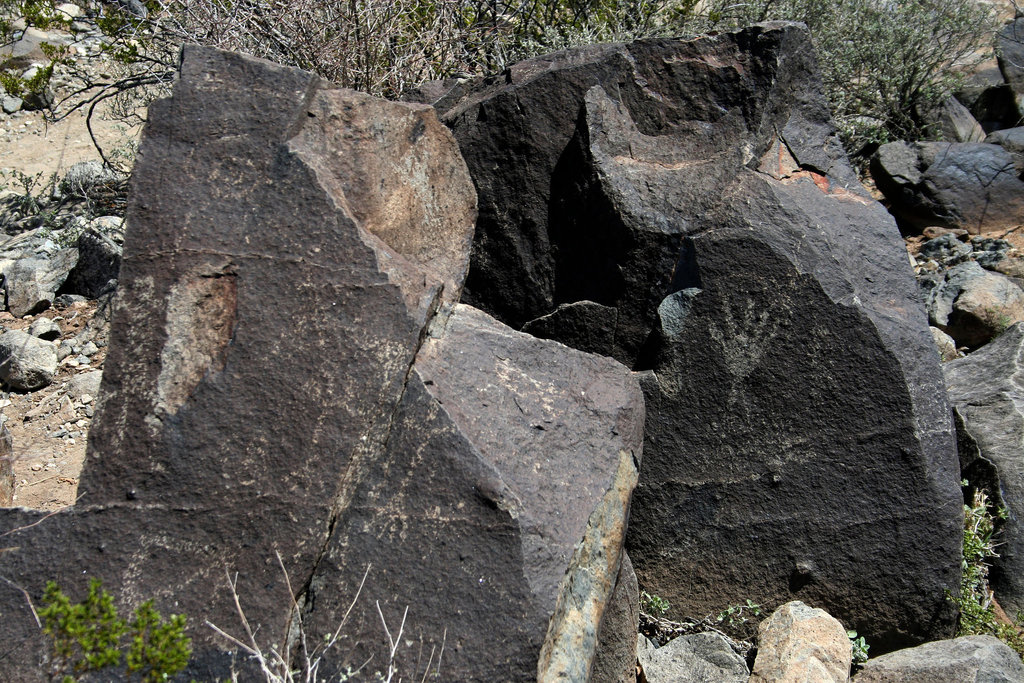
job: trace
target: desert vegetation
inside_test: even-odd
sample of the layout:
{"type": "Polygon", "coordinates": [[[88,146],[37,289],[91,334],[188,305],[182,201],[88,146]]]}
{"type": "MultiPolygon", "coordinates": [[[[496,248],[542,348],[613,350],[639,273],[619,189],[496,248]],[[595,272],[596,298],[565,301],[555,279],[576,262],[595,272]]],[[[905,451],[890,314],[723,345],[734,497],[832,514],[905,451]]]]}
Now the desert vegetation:
{"type": "MultiPolygon", "coordinates": [[[[894,139],[920,139],[930,135],[922,113],[951,92],[965,66],[984,57],[997,27],[991,6],[970,0],[901,0],[853,0],[841,3],[824,0],[489,0],[297,0],[290,2],[259,0],[135,0],[116,3],[98,3],[76,24],[94,22],[109,39],[104,46],[118,68],[100,78],[82,73],[80,89],[54,105],[55,116],[114,97],[137,104],[140,97],[159,95],[173,77],[179,46],[184,42],[241,51],[314,72],[343,86],[391,98],[427,80],[495,74],[518,59],[575,45],[652,36],[675,36],[727,29],[765,20],[804,21],[812,31],[827,94],[849,152],[864,155],[878,143],[894,139]]],[[[30,25],[71,27],[49,0],[4,0],[0,5],[8,17],[23,16],[30,25]]],[[[1,76],[6,89],[29,93],[44,89],[55,65],[74,66],[59,49],[50,49],[51,65],[24,82],[11,73],[1,76]]],[[[0,27],[11,32],[10,21],[0,27]]]]}

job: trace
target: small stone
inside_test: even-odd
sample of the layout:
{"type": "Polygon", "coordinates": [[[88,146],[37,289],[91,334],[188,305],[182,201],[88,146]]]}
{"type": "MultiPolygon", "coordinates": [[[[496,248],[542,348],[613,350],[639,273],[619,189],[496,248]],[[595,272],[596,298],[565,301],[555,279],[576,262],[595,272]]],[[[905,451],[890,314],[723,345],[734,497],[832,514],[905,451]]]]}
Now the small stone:
{"type": "Polygon", "coordinates": [[[90,357],[100,351],[96,344],[91,341],[89,341],[82,347],[80,352],[82,356],[90,357]]]}
{"type": "Polygon", "coordinates": [[[37,463],[32,465],[31,465],[30,469],[35,472],[37,472],[41,470],[42,469],[42,465],[37,463]]]}
{"type": "Polygon", "coordinates": [[[88,394],[84,394],[80,397],[80,401],[83,405],[91,403],[93,401],[93,397],[88,394]]]}
{"type": "Polygon", "coordinates": [[[24,103],[22,99],[11,95],[4,95],[0,101],[0,106],[6,114],[13,114],[21,109],[24,103]]]}
{"type": "Polygon", "coordinates": [[[75,360],[77,361],[76,365],[80,366],[85,365],[89,365],[91,361],[90,361],[89,357],[83,354],[76,357],[75,360]]]}
{"type": "Polygon", "coordinates": [[[38,317],[30,326],[28,331],[31,336],[50,341],[56,341],[61,335],[61,327],[47,317],[38,317]]]}

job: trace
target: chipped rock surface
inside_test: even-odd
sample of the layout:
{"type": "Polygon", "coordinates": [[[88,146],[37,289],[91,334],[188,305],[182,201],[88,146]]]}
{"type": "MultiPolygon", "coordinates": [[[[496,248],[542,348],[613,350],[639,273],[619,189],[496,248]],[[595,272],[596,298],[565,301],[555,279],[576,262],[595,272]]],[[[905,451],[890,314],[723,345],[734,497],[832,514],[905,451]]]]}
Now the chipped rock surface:
{"type": "Polygon", "coordinates": [[[821,604],[884,650],[951,634],[955,616],[943,594],[958,585],[961,507],[955,447],[937,356],[901,237],[889,213],[861,188],[834,132],[806,32],[794,24],[774,23],[687,41],[653,40],[578,48],[515,64],[503,80],[462,83],[437,98],[436,105],[460,142],[479,194],[480,214],[465,299],[513,326],[618,360],[641,372],[646,404],[644,463],[634,498],[627,546],[641,586],[673,604],[672,616],[713,614],[748,599],[772,609],[796,597],[821,604]]]}
{"type": "MultiPolygon", "coordinates": [[[[616,362],[517,333],[458,301],[468,262],[475,212],[474,189],[452,138],[427,106],[389,103],[334,88],[309,74],[240,55],[188,47],[173,96],[152,106],[133,183],[119,283],[96,414],[76,505],[51,518],[32,510],[0,509],[0,527],[17,549],[0,556],[0,573],[39,599],[43,575],[77,596],[93,576],[115,587],[124,606],[152,598],[161,612],[188,614],[194,652],[186,675],[203,681],[254,675],[254,665],[204,624],[208,621],[238,636],[234,590],[264,652],[288,650],[299,610],[314,639],[336,628],[352,604],[347,641],[323,660],[332,669],[357,668],[371,653],[379,670],[388,669],[388,637],[405,624],[393,662],[403,677],[421,679],[430,666],[426,653],[444,648],[442,678],[464,681],[586,679],[595,656],[597,630],[616,583],[630,497],[640,462],[643,398],[633,374],[616,362]]],[[[6,584],[0,637],[21,642],[40,637],[23,595],[6,584]]],[[[0,678],[29,681],[44,677],[41,642],[0,661],[0,678]]],[[[92,386],[80,386],[77,400],[96,395],[92,386]]]]}

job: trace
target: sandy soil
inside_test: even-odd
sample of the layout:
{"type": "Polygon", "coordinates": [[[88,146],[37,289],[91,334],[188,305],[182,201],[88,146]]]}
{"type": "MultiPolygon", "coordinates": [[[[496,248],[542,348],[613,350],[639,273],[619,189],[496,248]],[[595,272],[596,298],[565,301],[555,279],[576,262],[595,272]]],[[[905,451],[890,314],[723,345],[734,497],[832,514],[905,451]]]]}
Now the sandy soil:
{"type": "MultiPolygon", "coordinates": [[[[88,364],[78,362],[79,356],[71,355],[61,362],[58,373],[51,385],[39,391],[22,394],[11,392],[6,399],[0,400],[13,441],[15,485],[14,504],[37,509],[54,510],[74,503],[85,452],[86,439],[91,420],[95,395],[76,396],[69,392],[68,382],[76,375],[101,368],[107,350],[102,346],[89,360],[88,364]]],[[[25,330],[39,317],[50,318],[62,328],[61,339],[71,339],[82,330],[95,313],[97,302],[84,302],[74,304],[62,310],[51,309],[40,314],[17,319],[6,312],[0,313],[0,325],[7,329],[25,330]]]]}

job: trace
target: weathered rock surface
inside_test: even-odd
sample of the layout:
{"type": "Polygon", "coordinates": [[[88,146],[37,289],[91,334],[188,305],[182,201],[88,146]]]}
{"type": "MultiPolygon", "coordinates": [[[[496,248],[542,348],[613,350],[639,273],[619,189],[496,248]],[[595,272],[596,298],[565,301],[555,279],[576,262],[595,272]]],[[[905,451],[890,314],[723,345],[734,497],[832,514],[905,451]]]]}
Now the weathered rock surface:
{"type": "Polygon", "coordinates": [[[8,310],[17,317],[39,312],[49,307],[77,260],[78,254],[76,249],[70,248],[61,250],[49,258],[21,258],[4,268],[3,272],[8,310]]]}
{"type": "Polygon", "coordinates": [[[934,327],[930,327],[935,342],[936,348],[942,361],[948,361],[957,358],[959,355],[955,340],[943,331],[934,327]]]}
{"type": "Polygon", "coordinates": [[[925,113],[924,119],[929,128],[930,138],[949,142],[982,142],[985,138],[985,131],[969,110],[954,97],[949,97],[925,113]]]}
{"type": "Polygon", "coordinates": [[[871,658],[853,679],[854,683],[1017,683],[1024,680],[1024,667],[1019,656],[1005,644],[991,636],[968,636],[949,640],[937,641],[871,658]]]}
{"type": "Polygon", "coordinates": [[[996,131],[987,136],[984,142],[992,144],[996,144],[1002,147],[1011,154],[1014,164],[1019,176],[1024,176],[1024,127],[1016,127],[1007,129],[996,131]]]}
{"type": "Polygon", "coordinates": [[[1020,375],[1024,361],[1024,325],[1016,324],[993,341],[969,356],[947,363],[944,368],[949,395],[961,421],[961,464],[972,485],[988,488],[996,503],[1004,505],[1010,513],[1003,526],[1003,542],[993,563],[991,579],[999,601],[1011,616],[1024,609],[1024,378],[1020,375]]]}
{"type": "Polygon", "coordinates": [[[1017,105],[1018,113],[1024,115],[1024,17],[1019,17],[1007,24],[999,33],[997,39],[997,49],[1000,70],[1014,94],[1017,105]]]}
{"type": "Polygon", "coordinates": [[[674,638],[659,649],[648,646],[640,649],[640,663],[648,683],[747,683],[750,673],[744,659],[734,652],[726,639],[718,633],[708,632],[674,638]]]}
{"type": "Polygon", "coordinates": [[[799,596],[822,605],[884,648],[949,635],[954,618],[943,592],[958,585],[961,504],[955,451],[938,362],[901,239],[889,214],[860,188],[830,124],[806,33],[793,24],[770,24],[690,41],[655,40],[574,50],[513,65],[503,81],[462,86],[438,102],[466,154],[482,205],[466,296],[510,324],[610,356],[647,373],[642,383],[647,403],[645,459],[632,511],[628,549],[642,587],[671,601],[676,615],[704,615],[750,599],[772,608],[799,596]]]}
{"type": "Polygon", "coordinates": [[[1017,125],[1020,119],[1013,91],[1004,78],[997,64],[993,63],[988,66],[973,71],[956,93],[957,99],[964,104],[986,132],[990,132],[1017,125]]]}
{"type": "Polygon", "coordinates": [[[637,645],[640,615],[639,602],[639,589],[636,576],[627,553],[623,552],[620,568],[612,598],[601,621],[598,637],[598,646],[590,679],[591,683],[636,683],[637,645]]]}
{"type": "Polygon", "coordinates": [[[928,225],[940,225],[965,229],[974,234],[1004,228],[1014,227],[1024,222],[1024,182],[1019,179],[1012,154],[999,145],[978,143],[921,142],[917,143],[893,142],[881,146],[871,161],[871,174],[878,188],[890,203],[893,214],[907,227],[919,229],[928,225]]]}
{"type": "Polygon", "coordinates": [[[15,486],[15,481],[13,469],[13,447],[11,433],[4,423],[0,423],[0,506],[12,506],[15,486]]]}
{"type": "Polygon", "coordinates": [[[22,331],[12,330],[0,334],[0,380],[10,388],[16,391],[34,391],[50,384],[57,370],[57,353],[55,344],[33,336],[22,331]]]}
{"type": "Polygon", "coordinates": [[[61,330],[59,325],[48,317],[40,317],[33,321],[27,332],[32,336],[52,342],[58,340],[61,335],[61,330]]]}
{"type": "Polygon", "coordinates": [[[1024,321],[1024,291],[1005,275],[983,269],[977,262],[969,261],[952,268],[933,281],[929,279],[922,280],[922,284],[926,289],[926,306],[931,323],[947,333],[961,346],[978,347],[985,343],[1014,323],[1024,321]]]}
{"type": "Polygon", "coordinates": [[[798,683],[806,681],[825,683],[846,683],[849,679],[852,656],[850,643],[844,626],[824,610],[810,607],[799,601],[794,601],[779,608],[758,626],[758,651],[749,683],[798,683]]]}
{"type": "MultiPolygon", "coordinates": [[[[204,624],[242,635],[230,590],[235,590],[261,650],[289,651],[299,615],[311,640],[335,630],[352,604],[341,642],[320,661],[322,676],[363,664],[388,674],[388,633],[397,640],[394,664],[402,678],[421,680],[444,648],[441,679],[462,681],[587,679],[595,654],[598,628],[615,586],[630,499],[640,457],[644,402],[634,375],[616,362],[512,331],[475,309],[456,304],[469,261],[476,197],[454,140],[429,107],[390,103],[329,86],[310,74],[243,56],[189,47],[172,97],[152,105],[132,188],[123,261],[100,394],[77,506],[57,516],[22,510],[0,510],[0,530],[12,542],[0,558],[2,576],[0,639],[21,643],[40,638],[19,585],[38,601],[46,578],[79,596],[90,577],[102,578],[126,608],[152,597],[160,611],[187,614],[195,650],[186,675],[197,680],[254,679],[254,665],[204,624]]],[[[0,679],[41,680],[41,642],[0,660],[0,679]]]]}
{"type": "Polygon", "coordinates": [[[115,288],[121,263],[122,249],[111,237],[96,229],[89,228],[81,233],[77,241],[78,258],[74,268],[69,272],[65,285],[68,291],[95,299],[115,288]]]}

